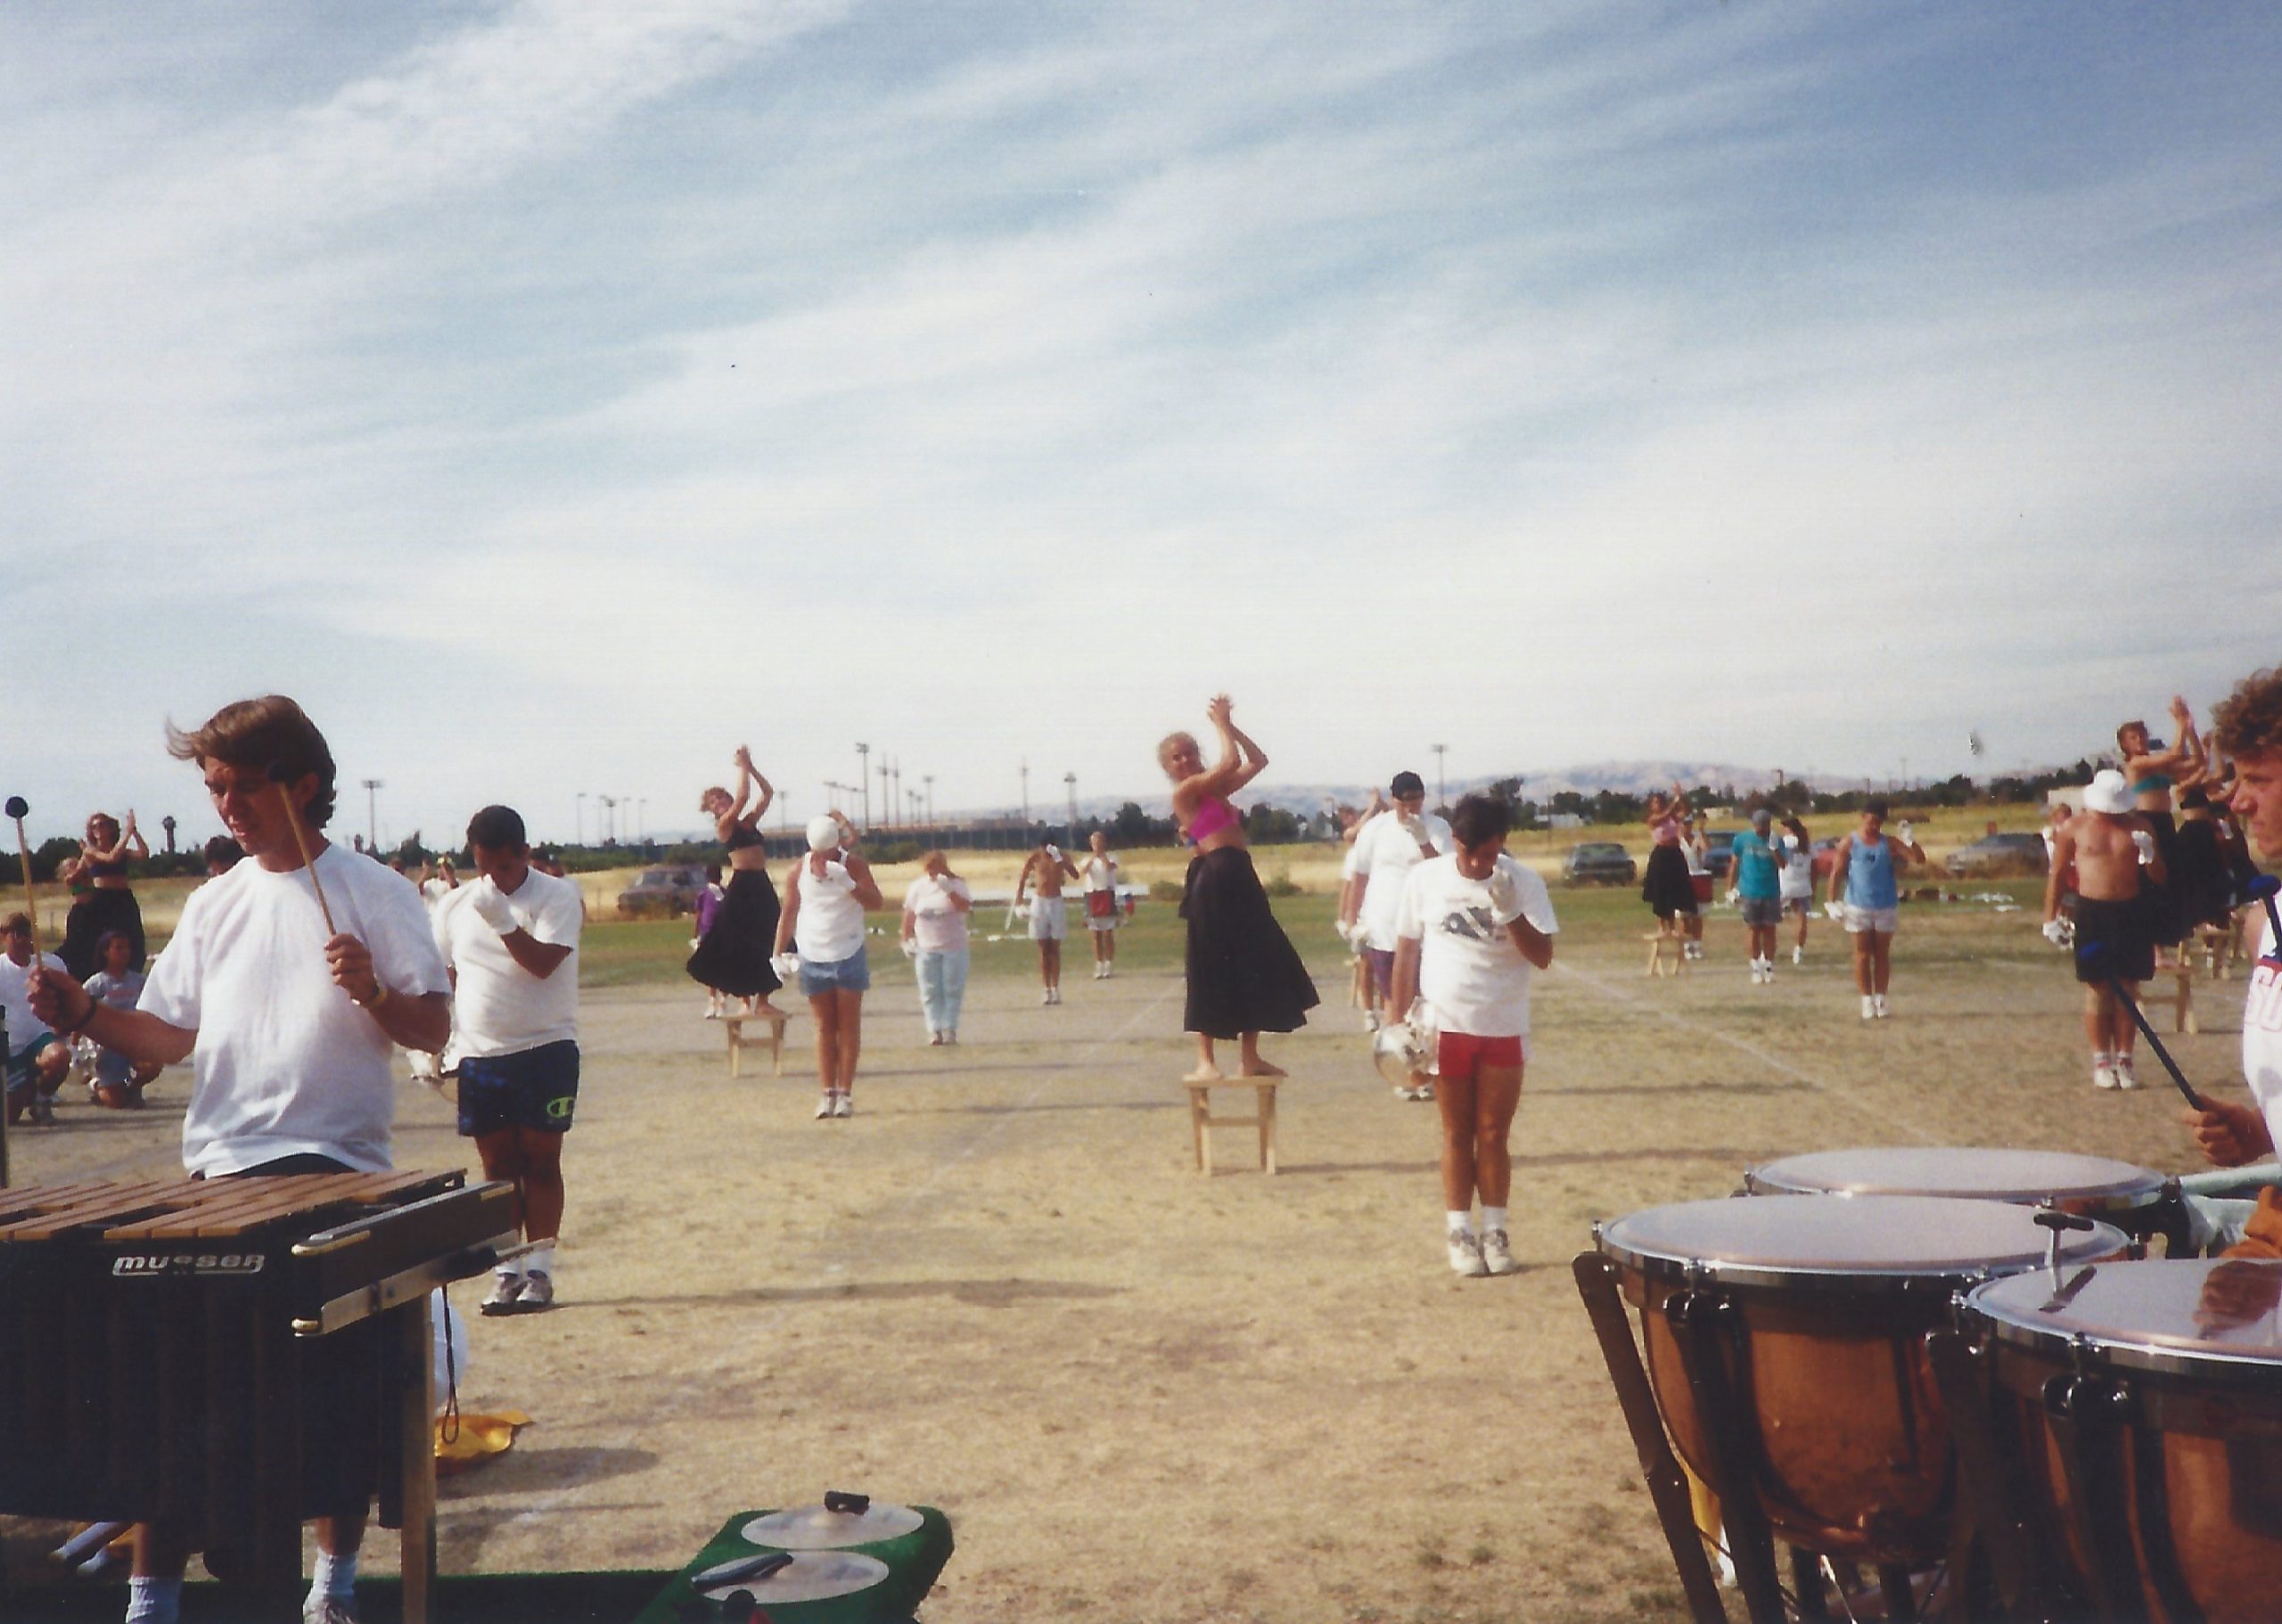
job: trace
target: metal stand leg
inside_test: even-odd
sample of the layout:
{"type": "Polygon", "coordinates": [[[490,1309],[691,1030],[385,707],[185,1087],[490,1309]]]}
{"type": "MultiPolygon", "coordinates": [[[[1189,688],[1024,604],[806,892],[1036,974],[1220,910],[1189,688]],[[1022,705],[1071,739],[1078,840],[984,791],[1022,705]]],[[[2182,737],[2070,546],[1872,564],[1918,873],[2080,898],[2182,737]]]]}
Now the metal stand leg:
{"type": "Polygon", "coordinates": [[[424,1294],[389,1316],[397,1330],[396,1346],[389,1351],[398,1363],[398,1416],[402,1506],[400,1541],[403,1624],[428,1624],[437,1571],[431,1300],[424,1294]]]}
{"type": "Polygon", "coordinates": [[[1743,1410],[1728,1376],[1727,1351],[1736,1340],[1728,1333],[1732,1306],[1712,1293],[1686,1289],[1667,1300],[1663,1308],[1676,1337],[1701,1421],[1709,1435],[1713,1460],[1713,1487],[1721,1497],[1729,1552],[1753,1624],[1785,1624],[1784,1600],[1775,1563],[1771,1532],[1756,1489],[1754,1446],[1745,1431],[1743,1410]]]}
{"type": "Polygon", "coordinates": [[[1829,1619],[1819,1554],[1794,1546],[1790,1551],[1797,1617],[1807,1624],[1822,1624],[1829,1619]]]}
{"type": "Polygon", "coordinates": [[[2140,1618],[2144,1611],[2130,1554],[2131,1535],[2114,1429],[2098,1413],[2114,1397],[2104,1384],[2081,1377],[2056,1377],[2047,1383],[2043,1397],[2049,1424],[2062,1460],[2072,1498],[2087,1521],[2093,1616],[2102,1624],[2120,1624],[2140,1618]]]}
{"type": "Polygon", "coordinates": [[[1725,1624],[1726,1612],[1692,1515],[1685,1477],[1669,1446],[1618,1286],[1617,1267],[1597,1251],[1577,1255],[1572,1267],[1628,1425],[1645,1480],[1673,1558],[1693,1624],[1725,1624]]]}
{"type": "Polygon", "coordinates": [[[1993,1395],[1973,1343],[1956,1331],[1930,1332],[1925,1341],[1950,1424],[1957,1456],[1957,1519],[1936,1613],[1977,1620],[2027,1621],[2076,1615],[2082,1609],[2061,1593],[2023,1514],[2035,1501],[2021,1467],[2018,1434],[1993,1395]]]}

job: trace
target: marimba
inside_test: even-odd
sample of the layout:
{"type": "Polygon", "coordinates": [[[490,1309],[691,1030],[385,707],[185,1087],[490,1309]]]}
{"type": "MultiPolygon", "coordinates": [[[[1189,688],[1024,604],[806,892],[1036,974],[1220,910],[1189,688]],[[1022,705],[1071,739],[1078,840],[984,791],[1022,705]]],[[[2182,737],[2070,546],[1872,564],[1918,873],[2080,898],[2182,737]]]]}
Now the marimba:
{"type": "Polygon", "coordinates": [[[217,1576],[279,1589],[299,1581],[303,1520],[358,1506],[377,1489],[382,1525],[403,1530],[406,1620],[424,1616],[426,1580],[434,1570],[431,1291],[485,1271],[516,1240],[512,1185],[476,1184],[454,1171],[324,1174],[234,1179],[83,1183],[0,1193],[0,1512],[90,1520],[169,1521],[185,1530],[217,1576]]]}

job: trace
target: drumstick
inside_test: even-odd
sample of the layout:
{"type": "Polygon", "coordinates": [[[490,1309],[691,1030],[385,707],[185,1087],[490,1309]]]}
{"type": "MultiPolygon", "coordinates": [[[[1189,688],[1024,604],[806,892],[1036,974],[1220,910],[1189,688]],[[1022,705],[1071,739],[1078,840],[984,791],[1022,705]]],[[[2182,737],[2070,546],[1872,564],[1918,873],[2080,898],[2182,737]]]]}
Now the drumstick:
{"type": "Polygon", "coordinates": [[[313,860],[305,830],[284,782],[281,780],[275,785],[305,867],[309,874],[327,931],[329,939],[339,933],[334,925],[313,860]]]}
{"type": "Polygon", "coordinates": [[[2205,1102],[2188,1083],[2123,982],[2108,966],[2110,955],[2106,942],[2091,941],[2078,948],[2078,959],[2103,977],[2125,1007],[2190,1107],[2199,1111],[2209,1109],[2205,1102]]]}
{"type": "Polygon", "coordinates": [[[27,915],[30,923],[35,952],[37,947],[37,916],[30,855],[23,821],[29,811],[28,802],[21,796],[10,796],[5,802],[4,811],[14,822],[17,834],[22,878],[27,905],[27,915]]]}

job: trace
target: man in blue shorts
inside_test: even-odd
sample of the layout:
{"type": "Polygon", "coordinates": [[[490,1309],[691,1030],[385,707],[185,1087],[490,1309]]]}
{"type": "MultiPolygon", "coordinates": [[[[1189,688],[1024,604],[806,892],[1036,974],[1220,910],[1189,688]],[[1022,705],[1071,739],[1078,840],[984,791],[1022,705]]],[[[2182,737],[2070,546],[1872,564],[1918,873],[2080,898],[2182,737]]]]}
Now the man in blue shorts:
{"type": "Polygon", "coordinates": [[[481,1309],[488,1316],[541,1311],[554,1305],[554,1249],[564,1204],[560,1147],[575,1112],[579,1071],[575,957],[584,915],[576,882],[547,875],[531,864],[523,820],[510,808],[491,805],[474,815],[467,834],[478,880],[451,891],[435,911],[434,939],[454,978],[460,1134],[473,1138],[487,1177],[514,1184],[518,1220],[532,1250],[500,1264],[481,1309]]]}

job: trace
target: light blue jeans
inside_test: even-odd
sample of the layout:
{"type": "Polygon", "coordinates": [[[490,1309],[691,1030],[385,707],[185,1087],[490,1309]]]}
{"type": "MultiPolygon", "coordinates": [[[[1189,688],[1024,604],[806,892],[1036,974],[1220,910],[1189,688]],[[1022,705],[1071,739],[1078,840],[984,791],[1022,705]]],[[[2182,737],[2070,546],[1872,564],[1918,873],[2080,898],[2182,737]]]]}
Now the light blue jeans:
{"type": "Polygon", "coordinates": [[[959,1023],[969,967],[970,950],[962,948],[952,952],[918,953],[915,962],[923,1018],[931,1034],[955,1030],[959,1023]]]}

